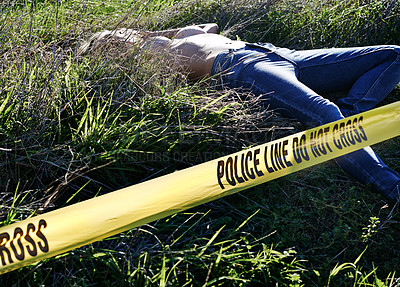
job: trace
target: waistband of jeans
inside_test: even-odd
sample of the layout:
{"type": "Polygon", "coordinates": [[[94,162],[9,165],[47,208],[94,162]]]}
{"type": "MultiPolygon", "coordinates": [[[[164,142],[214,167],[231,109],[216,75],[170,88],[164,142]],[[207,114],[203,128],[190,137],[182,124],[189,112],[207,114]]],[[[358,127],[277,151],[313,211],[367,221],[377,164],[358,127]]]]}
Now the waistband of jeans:
{"type": "Polygon", "coordinates": [[[278,49],[273,44],[269,43],[246,43],[246,47],[252,49],[259,49],[268,52],[274,52],[278,49]]]}
{"type": "Polygon", "coordinates": [[[219,53],[216,57],[213,64],[211,72],[211,76],[216,75],[226,70],[230,67],[231,63],[228,58],[232,57],[235,53],[240,53],[240,51],[249,50],[261,50],[267,52],[275,52],[277,49],[273,44],[269,43],[245,43],[245,46],[241,48],[237,49],[230,49],[226,51],[219,53]]]}
{"type": "Polygon", "coordinates": [[[229,50],[229,51],[222,52],[217,55],[213,63],[212,69],[211,72],[211,76],[217,75],[218,74],[225,70],[226,70],[227,67],[229,67],[229,55],[232,55],[233,50],[229,50]]]}

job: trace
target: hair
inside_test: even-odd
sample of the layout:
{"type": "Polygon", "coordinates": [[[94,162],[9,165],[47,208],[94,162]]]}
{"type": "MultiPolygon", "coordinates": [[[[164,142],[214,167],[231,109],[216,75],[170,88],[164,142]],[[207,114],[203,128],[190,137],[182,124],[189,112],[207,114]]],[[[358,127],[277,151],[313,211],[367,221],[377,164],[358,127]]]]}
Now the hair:
{"type": "Polygon", "coordinates": [[[82,55],[86,53],[91,50],[99,48],[102,44],[115,42],[127,44],[132,45],[136,44],[139,46],[144,44],[143,42],[144,38],[144,34],[139,31],[131,29],[123,28],[112,30],[112,31],[108,30],[104,30],[96,33],[91,36],[89,40],[84,42],[79,46],[78,51],[78,55],[82,55]]]}

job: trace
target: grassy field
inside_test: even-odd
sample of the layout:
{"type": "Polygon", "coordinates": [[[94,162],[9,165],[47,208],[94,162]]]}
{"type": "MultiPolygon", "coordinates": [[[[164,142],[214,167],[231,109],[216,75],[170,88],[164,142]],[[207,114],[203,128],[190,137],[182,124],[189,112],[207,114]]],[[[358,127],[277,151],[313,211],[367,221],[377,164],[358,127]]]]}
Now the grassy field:
{"type": "MultiPolygon", "coordinates": [[[[233,91],[221,91],[206,83],[189,83],[184,75],[174,72],[171,65],[161,65],[158,58],[148,59],[134,48],[111,44],[81,56],[77,54],[79,45],[97,31],[122,27],[150,30],[172,28],[195,23],[217,22],[225,36],[248,41],[267,42],[295,49],[383,44],[400,44],[400,3],[395,0],[314,0],[253,1],[239,0],[158,0],[150,1],[10,0],[0,3],[0,227],[8,224],[150,179],[301,130],[300,125],[264,109],[252,95],[242,96],[233,91]]],[[[332,161],[157,221],[1,276],[2,286],[400,286],[400,216],[398,207],[387,203],[383,197],[348,176],[332,161]]],[[[375,145],[375,151],[394,169],[400,172],[400,137],[375,145]]],[[[383,104],[400,100],[400,90],[396,88],[383,104]]]]}

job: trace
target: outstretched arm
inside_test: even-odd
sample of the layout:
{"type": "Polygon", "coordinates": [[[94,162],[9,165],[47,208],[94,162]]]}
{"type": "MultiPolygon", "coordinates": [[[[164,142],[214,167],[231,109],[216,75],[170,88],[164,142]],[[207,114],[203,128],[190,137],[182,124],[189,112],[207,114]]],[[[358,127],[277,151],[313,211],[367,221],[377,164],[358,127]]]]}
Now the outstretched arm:
{"type": "Polygon", "coordinates": [[[207,24],[203,24],[188,26],[181,28],[172,29],[159,31],[150,32],[146,32],[149,37],[162,36],[169,38],[182,38],[197,34],[208,33],[212,33],[216,34],[219,33],[219,29],[217,24],[215,23],[205,23],[207,24]]]}
{"type": "Polygon", "coordinates": [[[202,24],[167,30],[159,31],[142,31],[123,28],[111,31],[106,30],[96,33],[86,42],[82,44],[79,48],[78,54],[83,54],[91,47],[95,47],[108,40],[124,42],[128,44],[135,44],[142,48],[147,48],[153,51],[159,51],[164,49],[169,46],[173,39],[182,39],[194,35],[211,33],[215,34],[219,32],[218,24],[213,23],[205,23],[207,24],[202,24]]]}

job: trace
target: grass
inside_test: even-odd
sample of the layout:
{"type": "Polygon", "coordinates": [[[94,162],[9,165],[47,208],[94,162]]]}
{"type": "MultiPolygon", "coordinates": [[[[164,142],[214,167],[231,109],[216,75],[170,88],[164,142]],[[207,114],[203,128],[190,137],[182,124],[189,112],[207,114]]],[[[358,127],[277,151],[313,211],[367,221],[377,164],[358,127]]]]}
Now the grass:
{"type": "MultiPolygon", "coordinates": [[[[84,57],[77,56],[78,44],[101,29],[121,26],[144,29],[162,29],[203,22],[217,22],[226,36],[251,41],[266,41],[296,49],[381,44],[400,44],[400,4],[396,1],[315,1],[297,0],[275,1],[130,1],[3,1],[0,7],[0,99],[0,224],[4,225],[152,178],[297,131],[301,126],[263,109],[251,95],[243,98],[233,91],[218,91],[203,82],[192,86],[182,74],[173,73],[169,65],[160,65],[158,59],[144,59],[138,51],[111,44],[84,57]]],[[[331,161],[232,196],[157,221],[1,276],[3,286],[112,286],[255,286],[259,285],[302,286],[399,286],[399,211],[368,188],[359,184],[345,174],[331,161]]],[[[378,153],[393,169],[400,170],[400,140],[396,138],[374,146],[378,153]]],[[[398,100],[400,92],[396,89],[384,103],[398,100]]]]}

